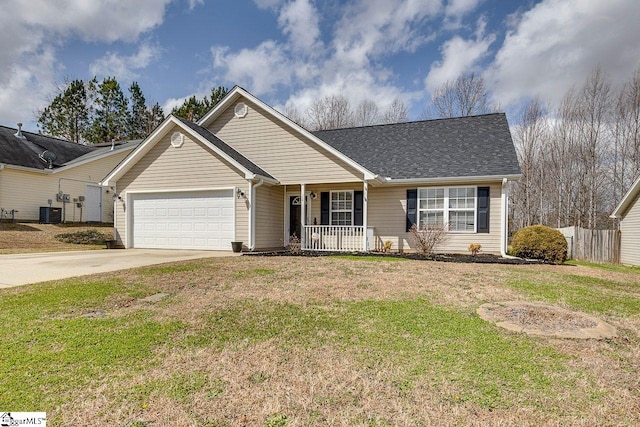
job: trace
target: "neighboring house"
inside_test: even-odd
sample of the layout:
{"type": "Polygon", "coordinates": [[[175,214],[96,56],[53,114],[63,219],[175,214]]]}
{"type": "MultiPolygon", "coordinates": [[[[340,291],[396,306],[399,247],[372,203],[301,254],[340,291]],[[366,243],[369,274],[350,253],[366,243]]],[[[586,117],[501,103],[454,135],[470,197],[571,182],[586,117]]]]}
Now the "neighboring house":
{"type": "Polygon", "coordinates": [[[309,132],[241,88],[235,88],[196,124],[173,116],[169,117],[103,180],[102,185],[116,189],[115,219],[116,239],[128,248],[157,248],[229,250],[231,241],[242,241],[248,250],[282,248],[293,234],[301,238],[304,250],[368,250],[381,248],[385,241],[392,241],[394,250],[412,250],[409,229],[413,223],[450,223],[450,239],[439,251],[466,252],[470,243],[481,243],[483,251],[504,254],[506,247],[508,181],[520,178],[520,170],[505,114],[497,114],[313,132],[309,132]]]}
{"type": "Polygon", "coordinates": [[[620,260],[621,264],[640,266],[640,177],[639,177],[614,211],[610,217],[619,219],[620,225],[620,260]]]}
{"type": "Polygon", "coordinates": [[[87,146],[60,139],[23,131],[0,125],[0,206],[3,218],[14,217],[18,220],[38,221],[40,217],[40,207],[50,206],[63,208],[63,222],[113,222],[113,192],[98,185],[102,178],[130,153],[140,141],[133,141],[104,146],[87,146]],[[59,201],[64,199],[67,194],[67,202],[59,201]]]}

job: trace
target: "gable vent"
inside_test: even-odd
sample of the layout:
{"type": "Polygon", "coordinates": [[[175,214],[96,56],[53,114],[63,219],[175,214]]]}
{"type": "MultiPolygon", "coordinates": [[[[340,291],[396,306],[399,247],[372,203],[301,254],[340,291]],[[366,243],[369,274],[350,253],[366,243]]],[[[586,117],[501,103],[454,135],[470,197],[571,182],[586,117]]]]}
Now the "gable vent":
{"type": "Polygon", "coordinates": [[[18,131],[13,135],[16,137],[20,139],[26,139],[26,137],[22,134],[21,130],[22,126],[22,123],[17,123],[18,129],[18,131]]]}

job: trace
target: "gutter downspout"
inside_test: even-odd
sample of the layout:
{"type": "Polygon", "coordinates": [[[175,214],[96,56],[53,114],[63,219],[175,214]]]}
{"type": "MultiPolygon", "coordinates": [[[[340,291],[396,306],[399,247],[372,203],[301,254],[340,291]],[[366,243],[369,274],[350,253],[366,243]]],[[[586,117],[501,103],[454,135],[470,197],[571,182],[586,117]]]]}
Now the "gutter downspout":
{"type": "Polygon", "coordinates": [[[252,251],[255,249],[255,195],[256,189],[264,184],[264,179],[260,178],[258,182],[255,184],[251,180],[250,189],[250,200],[249,231],[250,234],[249,239],[249,250],[252,251]]]}
{"type": "MultiPolygon", "coordinates": [[[[7,164],[3,163],[0,163],[0,172],[5,169],[5,165],[7,164]]],[[[2,195],[0,192],[0,203],[2,200],[2,195]]]]}
{"type": "Polygon", "coordinates": [[[513,258],[506,253],[508,244],[508,197],[508,179],[504,177],[502,181],[501,198],[501,209],[502,213],[501,220],[501,233],[500,252],[502,257],[507,258],[513,258]]]}

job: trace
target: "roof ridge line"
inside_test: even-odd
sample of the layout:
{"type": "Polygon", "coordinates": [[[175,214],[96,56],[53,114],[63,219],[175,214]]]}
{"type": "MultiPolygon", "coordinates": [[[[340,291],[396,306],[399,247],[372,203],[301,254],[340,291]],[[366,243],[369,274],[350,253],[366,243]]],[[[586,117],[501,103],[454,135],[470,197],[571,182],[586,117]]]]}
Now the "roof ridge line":
{"type": "Polygon", "coordinates": [[[487,113],[464,116],[448,117],[429,119],[415,120],[403,122],[389,123],[385,123],[369,125],[359,126],[343,127],[339,128],[309,131],[313,133],[333,131],[355,129],[369,128],[387,126],[403,125],[408,124],[431,122],[450,120],[455,120],[495,115],[507,115],[503,112],[494,112],[492,113],[487,113]]]}

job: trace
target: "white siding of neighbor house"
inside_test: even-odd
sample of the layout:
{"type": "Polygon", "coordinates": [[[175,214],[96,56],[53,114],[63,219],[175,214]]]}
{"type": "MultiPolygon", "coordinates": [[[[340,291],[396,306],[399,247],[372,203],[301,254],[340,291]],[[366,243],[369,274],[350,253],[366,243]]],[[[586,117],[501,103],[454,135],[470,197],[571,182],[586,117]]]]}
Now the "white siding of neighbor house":
{"type": "MultiPolygon", "coordinates": [[[[17,209],[16,218],[20,220],[33,221],[39,220],[39,207],[48,206],[48,200],[52,199],[52,207],[62,207],[62,202],[56,202],[56,195],[60,189],[64,194],[69,194],[71,200],[80,196],[86,196],[86,188],[88,183],[98,184],[131,150],[127,150],[53,174],[48,174],[12,169],[8,167],[0,171],[0,207],[8,210],[17,209]]],[[[102,190],[102,222],[113,222],[113,193],[102,190]]],[[[80,209],[76,207],[74,203],[67,203],[65,217],[67,222],[80,222],[80,209]]],[[[85,221],[85,212],[83,208],[82,221],[85,221]]]]}
{"type": "Polygon", "coordinates": [[[242,97],[218,117],[207,127],[210,131],[273,176],[283,185],[306,183],[339,182],[360,181],[363,174],[349,166],[332,154],[273,118],[257,106],[242,97]],[[234,116],[234,108],[238,102],[244,102],[248,107],[247,116],[240,118],[234,116]]]}
{"type": "Polygon", "coordinates": [[[256,198],[255,200],[257,208],[255,215],[256,222],[255,227],[256,238],[255,239],[255,249],[270,249],[283,247],[284,217],[284,211],[283,207],[284,199],[284,187],[280,186],[265,185],[256,188],[256,198]]]}
{"type": "MultiPolygon", "coordinates": [[[[245,180],[243,175],[227,162],[202,144],[185,135],[184,144],[178,148],[171,146],[171,135],[177,126],[173,126],[163,138],[119,179],[116,184],[117,191],[124,199],[115,203],[116,221],[115,225],[117,241],[125,245],[127,237],[126,222],[126,192],[155,190],[160,191],[174,190],[239,188],[247,194],[249,190],[249,183],[245,180]]],[[[235,240],[242,241],[248,244],[248,220],[249,202],[248,198],[235,198],[235,240]]]]}
{"type": "MultiPolygon", "coordinates": [[[[375,249],[381,249],[387,239],[393,243],[392,250],[409,251],[416,250],[410,239],[410,233],[406,232],[406,190],[412,188],[423,188],[415,186],[405,187],[375,187],[369,184],[368,193],[368,218],[367,225],[374,228],[375,249]]],[[[482,252],[500,254],[501,228],[501,183],[482,183],[473,186],[490,186],[490,233],[451,233],[446,243],[436,248],[437,252],[468,253],[468,248],[471,243],[478,243],[482,245],[482,252]]],[[[346,190],[358,191],[363,189],[362,183],[343,183],[339,184],[307,185],[306,192],[312,191],[318,194],[318,198],[311,201],[310,212],[310,221],[312,225],[315,217],[320,224],[320,193],[329,191],[346,190]]],[[[291,186],[286,189],[288,193],[300,192],[300,186],[291,186]]]]}
{"type": "Polygon", "coordinates": [[[640,266],[640,197],[636,197],[636,198],[620,222],[621,241],[620,256],[620,260],[621,264],[640,266]]]}

